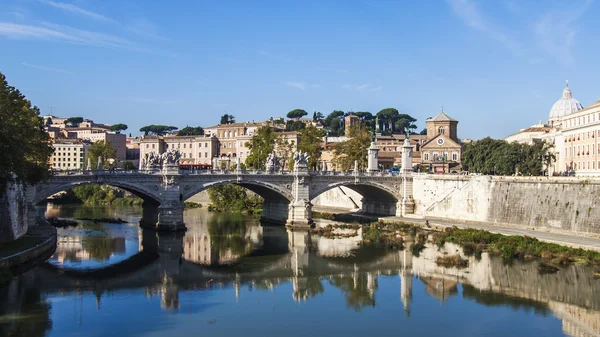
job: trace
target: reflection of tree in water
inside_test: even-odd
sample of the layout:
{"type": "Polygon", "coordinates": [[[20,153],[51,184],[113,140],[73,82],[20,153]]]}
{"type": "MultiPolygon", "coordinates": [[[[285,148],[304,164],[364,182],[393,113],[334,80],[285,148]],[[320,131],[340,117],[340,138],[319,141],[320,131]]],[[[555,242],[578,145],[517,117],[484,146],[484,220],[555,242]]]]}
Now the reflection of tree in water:
{"type": "Polygon", "coordinates": [[[88,252],[90,259],[93,259],[101,261],[106,261],[116,252],[117,248],[116,242],[115,238],[112,238],[104,236],[87,236],[82,238],[82,242],[84,249],[88,252]]]}
{"type": "Polygon", "coordinates": [[[243,214],[233,213],[214,213],[208,223],[208,229],[211,241],[211,246],[220,252],[229,251],[234,255],[244,255],[250,247],[251,243],[245,237],[247,229],[246,223],[243,214]]]}
{"type": "Polygon", "coordinates": [[[367,276],[364,272],[355,276],[350,275],[348,276],[334,276],[329,279],[330,284],[340,289],[345,295],[347,306],[352,308],[359,313],[366,306],[374,307],[375,305],[374,291],[369,290],[367,276]]]}
{"type": "Polygon", "coordinates": [[[23,290],[25,278],[19,276],[13,280],[11,284],[2,290],[0,294],[0,335],[5,336],[18,336],[37,337],[45,336],[47,332],[53,327],[50,318],[51,305],[43,298],[42,298],[38,289],[28,287],[23,290]],[[16,300],[20,303],[15,302],[15,298],[11,298],[10,292],[18,287],[16,300]]]}

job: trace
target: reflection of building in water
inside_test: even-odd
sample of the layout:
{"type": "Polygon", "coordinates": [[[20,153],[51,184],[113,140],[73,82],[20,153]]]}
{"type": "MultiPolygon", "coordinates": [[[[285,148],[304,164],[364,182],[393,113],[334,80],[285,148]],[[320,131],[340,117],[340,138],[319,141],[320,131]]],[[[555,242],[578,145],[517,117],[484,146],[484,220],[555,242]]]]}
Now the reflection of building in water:
{"type": "Polygon", "coordinates": [[[574,337],[595,337],[600,336],[600,314],[599,312],[582,308],[572,305],[556,302],[550,302],[549,305],[550,309],[554,312],[554,316],[562,320],[562,324],[563,332],[568,335],[574,337]]]}
{"type": "Polygon", "coordinates": [[[189,229],[186,233],[183,239],[183,256],[185,260],[196,263],[206,265],[212,265],[229,264],[235,262],[246,253],[260,245],[262,234],[262,227],[258,226],[247,226],[243,237],[232,235],[225,235],[217,237],[211,237],[207,226],[197,224],[189,229]]]}
{"type": "MultiPolygon", "coordinates": [[[[599,289],[591,269],[586,266],[575,265],[562,268],[554,274],[543,274],[539,272],[537,263],[526,262],[514,260],[512,264],[506,264],[500,259],[490,257],[488,253],[483,253],[480,259],[464,256],[460,247],[448,243],[440,250],[435,247],[427,247],[416,256],[403,260],[404,267],[400,273],[402,300],[406,309],[411,286],[407,281],[409,277],[403,276],[405,271],[410,269],[425,284],[427,293],[443,301],[450,296],[457,293],[457,284],[461,283],[472,286],[478,291],[496,293],[533,301],[549,308],[563,323],[563,331],[570,336],[592,337],[600,335],[600,298],[599,289]],[[454,254],[459,253],[470,262],[466,268],[449,268],[438,266],[435,261],[439,255],[449,253],[454,254]],[[577,279],[577,287],[572,283],[577,279]]],[[[410,247],[405,252],[407,257],[410,247]]]]}
{"type": "Polygon", "coordinates": [[[101,236],[92,238],[88,237],[72,236],[67,237],[57,237],[57,247],[51,259],[61,264],[67,261],[74,261],[72,262],[84,261],[94,259],[107,259],[115,253],[126,253],[125,237],[105,237],[101,236]]]}

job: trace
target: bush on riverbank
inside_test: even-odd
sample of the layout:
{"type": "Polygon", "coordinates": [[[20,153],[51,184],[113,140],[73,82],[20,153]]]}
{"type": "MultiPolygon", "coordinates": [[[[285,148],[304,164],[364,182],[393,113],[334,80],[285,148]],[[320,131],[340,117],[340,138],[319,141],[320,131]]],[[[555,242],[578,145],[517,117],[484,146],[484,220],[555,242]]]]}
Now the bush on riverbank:
{"type": "Polygon", "coordinates": [[[262,203],[263,199],[257,195],[240,186],[234,185],[223,185],[214,187],[208,189],[211,204],[209,207],[209,211],[222,212],[226,211],[233,212],[247,212],[251,214],[260,213],[262,210],[262,203]]]}
{"type": "Polygon", "coordinates": [[[460,255],[456,254],[457,255],[450,255],[438,256],[436,260],[436,264],[439,266],[447,267],[466,268],[468,265],[468,261],[464,259],[462,259],[460,255]]]}
{"type": "Polygon", "coordinates": [[[189,209],[197,208],[201,208],[202,206],[201,204],[194,202],[190,202],[186,201],[185,203],[184,201],[184,208],[189,209]]]}

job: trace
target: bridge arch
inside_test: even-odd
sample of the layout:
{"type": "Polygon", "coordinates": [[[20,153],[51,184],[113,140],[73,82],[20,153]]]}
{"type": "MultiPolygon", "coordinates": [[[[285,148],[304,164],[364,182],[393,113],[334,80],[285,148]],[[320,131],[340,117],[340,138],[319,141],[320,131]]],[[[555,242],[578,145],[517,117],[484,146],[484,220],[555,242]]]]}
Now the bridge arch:
{"type": "Polygon", "coordinates": [[[245,188],[257,194],[266,200],[276,200],[289,202],[293,201],[293,196],[290,189],[267,182],[251,180],[238,181],[237,179],[223,179],[223,180],[201,183],[195,185],[191,185],[183,194],[182,200],[186,200],[199,193],[209,188],[224,185],[237,185],[245,188]]]}
{"type": "Polygon", "coordinates": [[[32,201],[34,205],[46,200],[50,196],[60,192],[70,190],[76,187],[90,185],[106,185],[120,188],[133,194],[141,198],[145,201],[149,201],[155,204],[160,204],[160,198],[147,188],[136,184],[129,183],[125,181],[102,181],[85,180],[81,181],[76,181],[60,182],[54,183],[50,182],[46,184],[37,185],[35,195],[32,201]]]}
{"type": "MultiPolygon", "coordinates": [[[[327,182],[313,184],[310,195],[312,201],[324,193],[333,189],[341,187],[345,187],[350,189],[362,196],[362,212],[368,214],[391,216],[398,215],[400,209],[398,206],[402,199],[402,183],[392,182],[388,184],[375,181],[363,181],[345,180],[347,181],[327,182]]],[[[355,207],[348,207],[350,209],[355,207]]]]}

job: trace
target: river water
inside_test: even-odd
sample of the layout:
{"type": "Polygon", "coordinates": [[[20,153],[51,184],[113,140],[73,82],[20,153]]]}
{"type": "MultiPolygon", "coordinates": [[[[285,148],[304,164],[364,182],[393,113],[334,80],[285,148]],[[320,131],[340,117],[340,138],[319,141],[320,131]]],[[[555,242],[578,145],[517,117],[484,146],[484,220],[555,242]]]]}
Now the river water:
{"type": "Polygon", "coordinates": [[[460,248],[449,244],[441,248],[427,247],[418,254],[411,250],[393,251],[358,245],[362,235],[360,229],[344,238],[327,238],[277,227],[262,226],[255,218],[234,214],[214,214],[201,209],[187,210],[184,218],[189,230],[184,234],[165,234],[139,229],[141,208],[111,208],[49,205],[46,215],[78,218],[121,217],[129,224],[97,224],[87,220],[76,228],[60,229],[56,253],[45,263],[17,276],[0,291],[0,336],[272,336],[566,336],[600,336],[600,283],[590,267],[574,265],[549,273],[540,270],[536,262],[513,261],[508,263],[483,253],[480,258],[468,257],[468,268],[441,268],[434,261],[442,254],[461,252],[460,248]]]}

